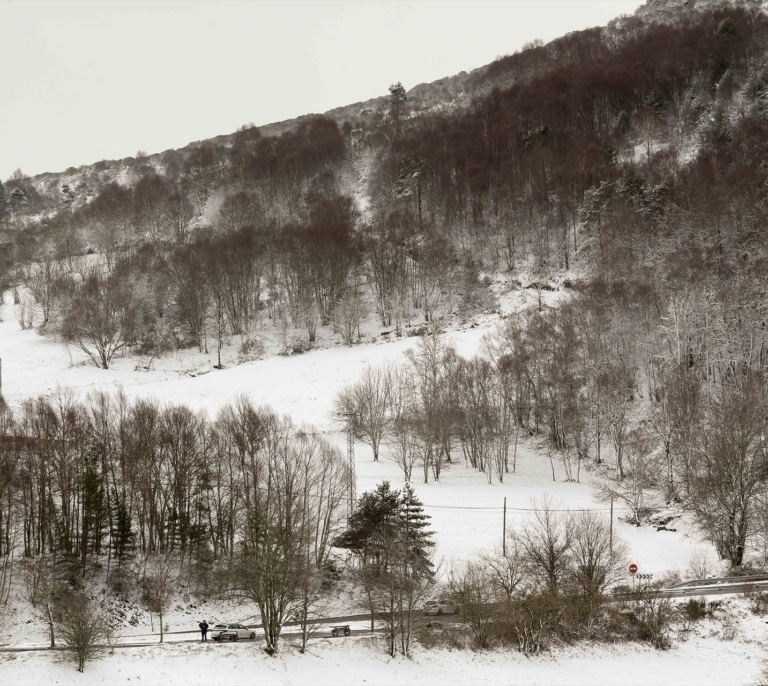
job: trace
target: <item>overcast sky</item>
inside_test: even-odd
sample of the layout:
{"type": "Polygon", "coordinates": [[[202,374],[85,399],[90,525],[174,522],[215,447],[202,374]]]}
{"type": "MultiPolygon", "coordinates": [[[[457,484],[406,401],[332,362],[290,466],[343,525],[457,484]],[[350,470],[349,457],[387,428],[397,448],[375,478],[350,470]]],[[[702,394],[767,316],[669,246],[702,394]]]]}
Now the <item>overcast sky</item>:
{"type": "Polygon", "coordinates": [[[401,81],[406,88],[480,67],[536,38],[549,41],[570,31],[604,25],[614,17],[634,12],[642,0],[299,0],[234,2],[144,1],[0,0],[0,61],[4,78],[0,93],[0,179],[5,180],[18,168],[29,175],[134,155],[139,150],[154,153],[230,132],[247,123],[262,125],[385,95],[391,82],[401,81]]]}

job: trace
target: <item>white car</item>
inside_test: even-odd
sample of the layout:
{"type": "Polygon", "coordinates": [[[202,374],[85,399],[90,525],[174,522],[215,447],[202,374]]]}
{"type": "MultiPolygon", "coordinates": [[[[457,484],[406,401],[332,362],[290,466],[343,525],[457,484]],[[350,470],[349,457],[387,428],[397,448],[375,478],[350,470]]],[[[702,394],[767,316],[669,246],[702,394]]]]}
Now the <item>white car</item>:
{"type": "Polygon", "coordinates": [[[241,639],[252,640],[256,639],[256,629],[251,629],[240,623],[219,623],[209,630],[210,637],[215,641],[222,642],[226,640],[231,641],[237,641],[241,639]]]}
{"type": "Polygon", "coordinates": [[[454,603],[432,600],[425,601],[423,612],[424,615],[438,615],[436,616],[445,615],[459,614],[459,606],[454,603]]]}

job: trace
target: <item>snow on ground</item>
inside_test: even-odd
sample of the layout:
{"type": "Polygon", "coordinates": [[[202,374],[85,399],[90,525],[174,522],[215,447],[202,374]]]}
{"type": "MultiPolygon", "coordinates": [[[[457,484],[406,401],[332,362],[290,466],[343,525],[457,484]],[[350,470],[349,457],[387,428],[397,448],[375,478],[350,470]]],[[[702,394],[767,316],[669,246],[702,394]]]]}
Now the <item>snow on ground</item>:
{"type": "Polygon", "coordinates": [[[46,684],[161,684],[171,686],[210,682],[230,684],[333,686],[347,684],[380,686],[417,684],[464,685],[608,686],[649,684],[655,686],[738,686],[756,684],[764,673],[764,646],[744,641],[721,641],[716,638],[693,638],[664,653],[642,645],[581,646],[558,648],[544,655],[527,658],[516,651],[416,650],[412,658],[389,658],[378,639],[352,637],[347,639],[322,639],[312,642],[309,651],[301,656],[295,647],[287,647],[275,657],[270,657],[250,643],[228,644],[172,643],[139,648],[120,648],[96,661],[87,662],[84,673],[79,675],[65,653],[52,652],[0,653],[0,671],[5,682],[20,686],[46,684]]]}
{"type": "MultiPolygon", "coordinates": [[[[703,634],[663,653],[637,645],[562,648],[531,659],[515,653],[415,649],[413,659],[388,659],[382,649],[359,637],[314,641],[307,656],[290,649],[274,660],[264,656],[255,645],[201,646],[187,643],[141,648],[119,648],[114,654],[87,665],[85,675],[79,675],[59,652],[0,653],[0,673],[10,683],[149,683],[184,684],[213,679],[223,682],[273,684],[431,684],[508,684],[755,684],[763,668],[766,624],[753,621],[742,637],[727,643],[703,634]]],[[[215,370],[216,355],[185,351],[153,363],[149,372],[143,360],[120,358],[109,371],[95,368],[80,350],[43,338],[33,330],[21,330],[7,294],[0,313],[0,353],[3,395],[14,409],[24,400],[69,388],[83,398],[90,392],[123,390],[129,398],[152,398],[214,413],[241,394],[299,422],[311,424],[344,450],[345,436],[329,415],[338,390],[355,381],[365,366],[400,360],[406,350],[418,344],[418,337],[387,339],[375,325],[369,325],[363,345],[328,347],[289,357],[276,356],[235,367],[233,350],[226,351],[225,369],[215,370]]],[[[436,531],[438,561],[443,572],[502,541],[504,498],[507,505],[507,528],[519,527],[530,514],[533,500],[548,494],[553,503],[566,509],[599,509],[608,517],[608,505],[594,500],[589,471],[583,469],[581,483],[567,483],[559,466],[554,482],[547,456],[533,441],[521,441],[517,454],[517,469],[500,484],[466,467],[461,459],[446,467],[440,483],[414,484],[436,531]]],[[[633,563],[659,578],[676,570],[684,572],[692,555],[705,551],[715,561],[711,546],[702,541],[685,517],[672,520],[665,532],[624,522],[625,511],[615,507],[615,532],[629,543],[633,563]]],[[[255,622],[256,608],[230,603],[195,605],[194,600],[180,603],[165,617],[171,632],[192,630],[200,619],[255,622]]],[[[385,478],[399,488],[404,480],[395,464],[385,459],[374,463],[369,447],[356,444],[358,492],[369,490],[385,478]]],[[[445,335],[461,355],[474,355],[499,315],[484,315],[445,335]]],[[[9,623],[18,630],[0,643],[45,645],[45,627],[19,604],[9,623]]],[[[500,301],[500,314],[508,313],[537,296],[518,289],[500,301]]],[[[150,633],[150,617],[141,612],[134,627],[126,627],[124,634],[150,633]]],[[[557,298],[556,293],[543,293],[544,298],[557,298]]]]}
{"type": "MultiPolygon", "coordinates": [[[[213,368],[217,357],[187,350],[153,364],[150,371],[138,369],[137,359],[118,358],[110,370],[97,369],[77,348],[48,340],[31,330],[20,330],[11,300],[8,296],[0,313],[0,353],[3,395],[13,408],[24,399],[54,393],[59,389],[71,389],[84,399],[92,390],[115,391],[120,387],[129,399],[152,398],[207,411],[211,416],[242,393],[256,405],[266,404],[278,413],[289,415],[297,424],[310,423],[344,450],[347,442],[330,415],[334,400],[340,389],[358,380],[362,368],[402,360],[405,351],[418,345],[419,337],[384,339],[350,347],[340,346],[323,348],[300,355],[277,356],[219,370],[213,368]]],[[[520,442],[515,473],[506,476],[504,484],[488,484],[485,476],[457,461],[446,468],[440,483],[414,484],[437,532],[437,555],[444,567],[502,541],[504,499],[507,498],[507,524],[512,529],[531,513],[532,501],[548,493],[553,503],[572,509],[585,508],[608,511],[608,504],[594,502],[589,473],[582,471],[582,483],[564,483],[562,469],[556,466],[554,482],[548,458],[530,442],[520,442]]],[[[662,574],[687,565],[688,560],[703,544],[699,538],[682,530],[676,532],[634,527],[621,521],[626,512],[616,505],[616,532],[632,542],[633,560],[644,573],[662,574]]],[[[398,488],[404,481],[396,465],[384,459],[374,464],[369,447],[357,443],[356,460],[359,493],[369,490],[387,478],[398,488]]],[[[462,356],[474,355],[499,318],[486,316],[477,323],[446,333],[446,339],[462,356]]],[[[518,291],[501,303],[502,312],[519,307],[526,294],[518,291]]],[[[544,295],[552,300],[557,294],[548,291],[544,295]]],[[[420,477],[417,469],[412,477],[417,483],[420,477]]]]}

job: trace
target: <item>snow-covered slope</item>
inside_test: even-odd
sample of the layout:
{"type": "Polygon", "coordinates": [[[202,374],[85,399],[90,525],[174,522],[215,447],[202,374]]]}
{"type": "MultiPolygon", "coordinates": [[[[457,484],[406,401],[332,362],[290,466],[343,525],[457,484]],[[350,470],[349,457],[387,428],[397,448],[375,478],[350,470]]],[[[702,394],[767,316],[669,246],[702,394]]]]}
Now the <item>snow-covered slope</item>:
{"type": "MultiPolygon", "coordinates": [[[[276,661],[265,657],[257,646],[184,645],[121,649],[86,667],[84,683],[112,684],[145,681],[178,685],[208,677],[235,683],[402,683],[507,683],[513,674],[515,684],[614,684],[753,683],[760,673],[765,624],[743,611],[745,628],[739,641],[725,643],[705,634],[664,654],[640,646],[563,648],[531,660],[517,654],[417,649],[413,660],[387,659],[380,647],[360,638],[313,641],[309,655],[300,655],[290,646],[276,661]]],[[[33,330],[22,330],[16,320],[12,298],[7,297],[0,313],[0,353],[3,394],[13,409],[26,399],[60,391],[74,392],[84,399],[89,392],[123,390],[129,398],[150,397],[214,413],[241,394],[314,427],[343,449],[346,441],[330,412],[338,390],[355,381],[363,367],[400,359],[406,350],[418,344],[417,336],[390,340],[370,325],[366,343],[351,347],[328,347],[289,357],[277,356],[215,371],[215,356],[186,351],[156,362],[148,372],[141,360],[122,358],[109,370],[96,369],[81,351],[43,338],[33,330]]],[[[566,482],[558,471],[553,482],[549,460],[535,441],[526,441],[519,447],[516,472],[507,476],[504,483],[488,484],[485,476],[457,461],[445,469],[440,482],[414,485],[436,532],[438,561],[442,573],[501,542],[505,497],[508,527],[520,527],[530,514],[531,502],[546,493],[566,509],[596,509],[608,515],[608,505],[595,501],[588,470],[579,484],[566,482]]],[[[688,519],[676,513],[669,530],[630,526],[617,506],[615,513],[615,532],[629,543],[633,562],[657,578],[686,568],[692,555],[705,553],[714,564],[713,548],[702,541],[688,519]]],[[[0,671],[12,683],[74,683],[79,676],[60,653],[0,653],[0,671]]],[[[255,606],[180,598],[166,618],[170,632],[192,632],[200,616],[233,621],[255,621],[255,606]]],[[[520,289],[502,295],[499,313],[483,315],[444,336],[464,356],[476,354],[503,314],[523,306],[537,296],[520,289]]],[[[13,646],[46,645],[45,625],[32,615],[20,594],[5,625],[15,630],[0,641],[13,646]]],[[[374,464],[369,448],[359,443],[355,452],[359,493],[388,478],[398,488],[404,480],[396,465],[385,458],[374,464]]],[[[138,610],[133,625],[125,624],[124,635],[148,634],[151,630],[151,617],[138,610]]],[[[354,600],[337,597],[333,611],[355,611],[354,600]]],[[[544,293],[552,300],[562,296],[556,292],[544,293]]],[[[192,634],[175,634],[176,639],[192,638],[192,634]]]]}

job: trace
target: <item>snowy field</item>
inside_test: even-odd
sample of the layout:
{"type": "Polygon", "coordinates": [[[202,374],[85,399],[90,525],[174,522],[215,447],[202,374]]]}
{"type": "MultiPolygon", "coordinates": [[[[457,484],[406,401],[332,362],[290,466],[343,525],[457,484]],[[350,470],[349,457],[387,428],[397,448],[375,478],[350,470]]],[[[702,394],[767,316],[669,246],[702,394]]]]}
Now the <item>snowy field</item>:
{"type": "Polygon", "coordinates": [[[475,652],[440,649],[428,652],[417,647],[412,658],[388,658],[382,645],[376,645],[369,639],[328,639],[314,642],[309,652],[303,655],[290,647],[272,659],[251,644],[168,644],[144,648],[119,649],[97,661],[89,662],[81,675],[63,653],[0,653],[0,669],[4,682],[18,686],[49,684],[154,684],[168,686],[212,683],[230,684],[339,686],[348,684],[378,686],[475,686],[535,685],[540,686],[684,686],[730,686],[760,684],[764,644],[740,640],[725,642],[714,639],[692,638],[672,650],[661,653],[649,647],[634,645],[556,649],[541,657],[527,658],[514,651],[475,652]]]}
{"type": "MultiPolygon", "coordinates": [[[[428,651],[416,645],[413,659],[391,658],[369,637],[312,640],[309,654],[301,655],[290,645],[274,660],[261,653],[260,643],[231,645],[174,643],[173,633],[166,645],[116,649],[78,674],[66,655],[55,651],[0,652],[0,673],[9,684],[122,684],[133,683],[188,684],[201,682],[283,684],[756,684],[764,678],[768,624],[749,613],[743,600],[735,597],[725,601],[740,620],[735,639],[722,642],[717,625],[697,624],[696,633],[664,653],[639,645],[557,648],[540,657],[528,658],[513,652],[428,651]]],[[[223,370],[215,370],[216,356],[185,351],[146,367],[146,360],[120,358],[109,371],[95,368],[81,351],[43,338],[33,330],[21,330],[7,294],[0,315],[0,359],[2,363],[2,392],[12,409],[28,398],[70,389],[84,399],[90,391],[122,389],[129,398],[149,397],[214,413],[241,394],[301,423],[311,424],[344,450],[346,438],[329,415],[338,390],[356,381],[363,367],[401,359],[405,350],[418,344],[418,337],[386,341],[372,326],[363,345],[328,347],[289,357],[274,356],[239,366],[226,362],[223,370]]],[[[594,509],[608,515],[608,505],[595,501],[588,472],[583,470],[581,483],[566,483],[558,467],[554,483],[548,458],[533,442],[523,442],[518,449],[516,472],[493,484],[459,460],[445,469],[440,483],[414,484],[436,531],[437,559],[441,573],[502,541],[504,498],[507,503],[507,528],[522,526],[534,499],[546,494],[565,509],[594,509]]],[[[691,556],[707,553],[716,573],[715,554],[685,518],[677,516],[664,531],[626,524],[621,507],[615,508],[614,531],[629,543],[631,561],[658,579],[678,570],[684,578],[691,556]]],[[[170,632],[190,631],[202,617],[235,621],[256,621],[254,607],[191,606],[181,603],[166,617],[170,632]]],[[[400,470],[384,457],[374,464],[369,447],[356,444],[358,492],[368,491],[384,478],[401,487],[400,470]]],[[[17,629],[0,639],[0,647],[45,646],[45,627],[18,607],[5,626],[17,629]]],[[[489,315],[445,334],[461,355],[474,355],[495,323],[489,315]]],[[[526,296],[519,291],[502,306],[516,308],[526,296]]],[[[148,620],[144,616],[132,633],[150,632],[148,620]]]]}

